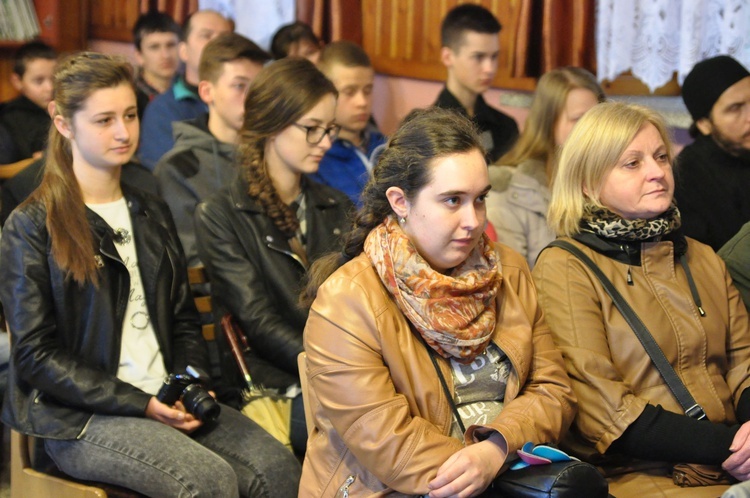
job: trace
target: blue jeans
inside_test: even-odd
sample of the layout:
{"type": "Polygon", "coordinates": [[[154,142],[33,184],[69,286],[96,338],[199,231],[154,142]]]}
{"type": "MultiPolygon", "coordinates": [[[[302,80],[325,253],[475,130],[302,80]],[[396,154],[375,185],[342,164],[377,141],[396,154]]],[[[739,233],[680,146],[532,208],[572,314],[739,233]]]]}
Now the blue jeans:
{"type": "Polygon", "coordinates": [[[75,478],[116,484],[155,498],[197,497],[296,497],[301,470],[300,465],[292,453],[252,421],[230,407],[222,405],[221,415],[215,424],[207,425],[188,435],[159,422],[146,418],[94,415],[80,438],[75,440],[44,439],[46,451],[62,471],[75,478]]]}

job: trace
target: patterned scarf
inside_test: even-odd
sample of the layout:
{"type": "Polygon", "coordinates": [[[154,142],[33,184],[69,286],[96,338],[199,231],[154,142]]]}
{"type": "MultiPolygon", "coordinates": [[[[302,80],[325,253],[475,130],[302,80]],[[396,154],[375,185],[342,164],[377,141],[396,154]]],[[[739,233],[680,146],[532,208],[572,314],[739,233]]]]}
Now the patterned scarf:
{"type": "Polygon", "coordinates": [[[365,241],[364,250],[376,269],[383,283],[394,297],[399,308],[428,344],[443,357],[453,357],[463,363],[468,363],[484,350],[490,340],[496,326],[496,296],[502,279],[497,256],[485,235],[463,263],[452,270],[451,275],[444,275],[433,269],[421,256],[394,218],[389,216],[384,223],[372,230],[365,241]]]}
{"type": "Polygon", "coordinates": [[[668,234],[681,226],[680,212],[673,202],[669,209],[656,218],[628,220],[604,207],[587,204],[584,209],[584,215],[581,221],[581,227],[589,230],[601,237],[605,238],[630,241],[641,241],[668,234]]]}

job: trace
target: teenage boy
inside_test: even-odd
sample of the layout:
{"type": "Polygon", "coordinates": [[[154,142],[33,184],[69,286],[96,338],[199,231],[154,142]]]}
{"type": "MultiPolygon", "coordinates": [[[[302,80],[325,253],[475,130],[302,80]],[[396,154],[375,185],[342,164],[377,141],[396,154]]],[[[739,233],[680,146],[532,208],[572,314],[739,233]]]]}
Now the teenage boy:
{"type": "Polygon", "coordinates": [[[237,175],[234,159],[238,134],[242,126],[244,115],[244,102],[250,82],[270,59],[269,55],[249,39],[233,32],[217,36],[205,46],[200,62],[198,91],[201,99],[208,107],[208,114],[192,120],[174,123],[175,145],[158,163],[155,170],[160,192],[170,208],[190,267],[200,265],[197,251],[193,221],[195,208],[199,202],[236,179],[237,175]]]}
{"type": "Polygon", "coordinates": [[[441,28],[441,59],[448,72],[446,85],[436,101],[435,106],[456,110],[471,118],[480,130],[483,144],[488,152],[487,157],[488,162],[494,162],[513,145],[518,135],[518,128],[514,119],[486,104],[481,94],[489,89],[496,73],[498,64],[500,23],[490,11],[478,5],[470,4],[462,4],[449,11],[443,21],[441,28]]]}
{"type": "Polygon", "coordinates": [[[171,85],[179,67],[178,47],[180,32],[180,27],[168,14],[156,11],[149,11],[138,18],[133,28],[133,37],[135,48],[135,56],[139,66],[136,82],[138,112],[141,119],[146,105],[158,95],[168,90],[171,85]]]}
{"type": "Polygon", "coordinates": [[[232,23],[215,11],[203,10],[194,13],[186,19],[182,31],[182,39],[178,48],[179,56],[185,67],[184,74],[179,75],[168,90],[155,98],[146,108],[141,125],[141,140],[138,155],[143,165],[152,171],[159,159],[174,146],[172,123],[178,121],[197,118],[207,111],[206,105],[198,96],[198,86],[199,82],[198,67],[202,51],[207,43],[220,34],[232,32],[232,23]]]}
{"type": "Polygon", "coordinates": [[[340,133],[320,162],[318,171],[310,176],[315,180],[339,190],[349,196],[354,203],[359,205],[361,192],[368,179],[373,166],[372,161],[373,151],[385,142],[385,137],[371,124],[372,96],[374,73],[369,57],[361,47],[349,41],[337,41],[328,45],[322,50],[318,67],[335,86],[339,93],[336,109],[335,121],[342,127],[340,133]]]}
{"type": "Polygon", "coordinates": [[[53,96],[53,79],[57,55],[51,47],[42,42],[36,41],[22,45],[16,52],[10,82],[21,95],[3,104],[0,113],[0,123],[7,135],[7,147],[3,147],[4,157],[0,158],[0,163],[5,164],[13,163],[41,155],[45,147],[51,122],[47,107],[53,96]]]}

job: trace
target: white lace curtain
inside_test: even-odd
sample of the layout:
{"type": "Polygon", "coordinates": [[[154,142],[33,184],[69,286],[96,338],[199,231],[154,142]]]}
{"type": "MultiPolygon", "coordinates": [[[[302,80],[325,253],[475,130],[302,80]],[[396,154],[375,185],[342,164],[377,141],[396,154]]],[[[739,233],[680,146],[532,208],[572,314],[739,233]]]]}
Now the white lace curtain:
{"type": "Polygon", "coordinates": [[[276,30],[282,25],[294,22],[296,10],[296,0],[199,0],[199,8],[215,10],[234,20],[236,32],[251,39],[265,49],[269,49],[272,37],[276,30]]]}
{"type": "Polygon", "coordinates": [[[680,85],[696,62],[720,54],[730,54],[750,69],[750,0],[597,0],[597,19],[596,32],[597,54],[597,75],[600,80],[613,80],[628,69],[636,77],[645,83],[652,92],[670,81],[676,71],[680,85]]]}

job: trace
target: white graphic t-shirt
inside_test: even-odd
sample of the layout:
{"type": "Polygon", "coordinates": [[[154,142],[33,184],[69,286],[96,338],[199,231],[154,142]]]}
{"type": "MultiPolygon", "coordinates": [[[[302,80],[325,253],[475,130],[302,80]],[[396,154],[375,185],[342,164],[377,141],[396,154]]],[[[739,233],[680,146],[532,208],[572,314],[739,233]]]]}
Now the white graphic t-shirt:
{"type": "Polygon", "coordinates": [[[167,374],[163,359],[149,315],[139,269],[131,220],[127,203],[124,197],[111,203],[95,204],[86,204],[89,208],[100,216],[115,232],[115,245],[120,257],[127,267],[130,277],[130,292],[122,327],[121,349],[117,377],[151,394],[157,394],[167,374]]]}

